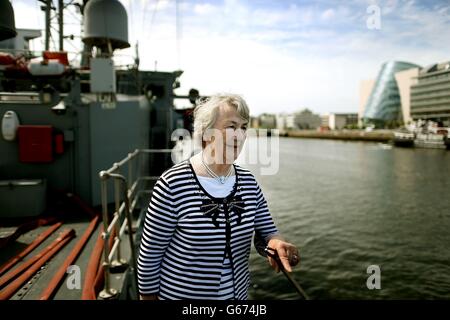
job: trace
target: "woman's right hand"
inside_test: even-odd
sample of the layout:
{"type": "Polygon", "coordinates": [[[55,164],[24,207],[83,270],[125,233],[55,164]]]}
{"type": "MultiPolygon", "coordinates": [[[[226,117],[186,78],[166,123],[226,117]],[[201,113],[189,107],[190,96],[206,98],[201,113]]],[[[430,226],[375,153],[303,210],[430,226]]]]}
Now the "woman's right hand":
{"type": "Polygon", "coordinates": [[[156,294],[154,295],[140,295],[140,299],[143,300],[159,300],[157,295],[156,294]]]}

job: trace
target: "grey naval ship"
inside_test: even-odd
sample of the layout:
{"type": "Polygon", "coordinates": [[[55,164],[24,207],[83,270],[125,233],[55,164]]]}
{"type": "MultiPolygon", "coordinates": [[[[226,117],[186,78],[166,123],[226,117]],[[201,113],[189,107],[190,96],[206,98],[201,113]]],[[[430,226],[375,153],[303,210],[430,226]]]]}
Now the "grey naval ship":
{"type": "Polygon", "coordinates": [[[40,30],[15,29],[14,8],[9,0],[0,0],[0,108],[1,126],[0,149],[0,299],[56,300],[137,299],[136,258],[145,211],[151,194],[152,186],[160,174],[174,163],[175,142],[171,133],[178,128],[192,130],[192,111],[199,96],[198,90],[192,89],[184,95],[175,95],[175,89],[179,88],[182,71],[164,72],[140,70],[138,54],[132,64],[125,67],[116,65],[114,61],[115,53],[130,46],[128,39],[128,19],[126,10],[118,0],[39,1],[41,8],[45,13],[45,49],[42,53],[30,50],[27,42],[40,36],[40,30]],[[68,60],[68,52],[64,50],[64,13],[70,4],[78,7],[84,29],[78,65],[68,60]],[[58,50],[50,48],[50,38],[59,42],[58,50]],[[178,98],[186,107],[178,110],[173,103],[178,98]]]}

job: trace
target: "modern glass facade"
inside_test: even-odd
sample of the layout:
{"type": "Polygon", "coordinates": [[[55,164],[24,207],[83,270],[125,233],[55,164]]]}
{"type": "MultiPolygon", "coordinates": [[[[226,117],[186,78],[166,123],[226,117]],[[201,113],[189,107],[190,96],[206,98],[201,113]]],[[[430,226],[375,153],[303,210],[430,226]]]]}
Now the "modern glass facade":
{"type": "Polygon", "coordinates": [[[383,64],[375,82],[375,84],[366,104],[363,119],[365,123],[372,123],[378,126],[383,126],[383,124],[387,122],[401,119],[401,104],[399,92],[395,77],[395,73],[405,70],[418,67],[418,65],[405,62],[391,61],[383,64]]]}

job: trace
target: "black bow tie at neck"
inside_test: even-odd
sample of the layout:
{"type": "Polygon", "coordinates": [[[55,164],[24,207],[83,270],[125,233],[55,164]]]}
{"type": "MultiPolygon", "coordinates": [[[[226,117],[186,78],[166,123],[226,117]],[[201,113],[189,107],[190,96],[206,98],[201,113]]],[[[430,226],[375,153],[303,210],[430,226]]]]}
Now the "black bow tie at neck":
{"type": "MultiPolygon", "coordinates": [[[[202,198],[202,204],[200,207],[204,214],[211,218],[213,223],[218,228],[221,224],[217,220],[220,214],[220,206],[221,202],[218,202],[208,198],[202,198]]],[[[229,201],[228,205],[229,209],[233,209],[237,216],[236,220],[237,224],[240,224],[242,220],[242,214],[245,210],[245,203],[240,195],[236,195],[229,201]]]]}

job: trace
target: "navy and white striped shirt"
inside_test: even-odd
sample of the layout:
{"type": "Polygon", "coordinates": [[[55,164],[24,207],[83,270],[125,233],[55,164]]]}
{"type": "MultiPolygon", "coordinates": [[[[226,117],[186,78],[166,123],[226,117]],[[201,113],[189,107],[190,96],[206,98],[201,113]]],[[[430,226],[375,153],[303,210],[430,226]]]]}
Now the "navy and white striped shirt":
{"type": "Polygon", "coordinates": [[[189,160],[185,160],[165,171],[156,182],[146,215],[138,260],[138,281],[140,294],[145,295],[157,294],[160,299],[224,299],[219,290],[225,276],[229,277],[229,274],[223,274],[225,257],[230,258],[234,287],[232,299],[246,300],[249,283],[249,272],[248,263],[253,233],[257,232],[266,241],[277,232],[263,194],[254,176],[250,171],[235,164],[236,180],[234,188],[226,198],[214,198],[200,184],[189,160]]]}

